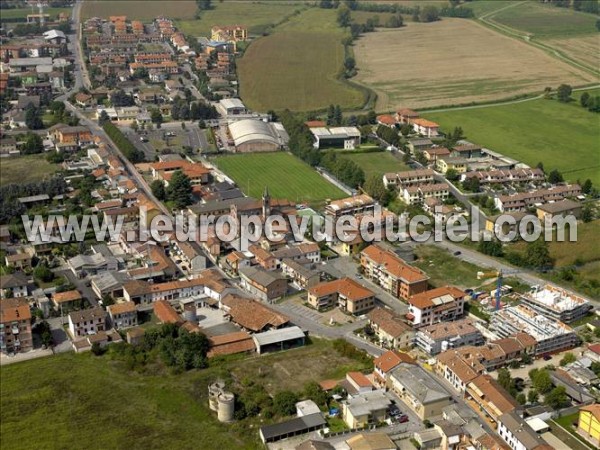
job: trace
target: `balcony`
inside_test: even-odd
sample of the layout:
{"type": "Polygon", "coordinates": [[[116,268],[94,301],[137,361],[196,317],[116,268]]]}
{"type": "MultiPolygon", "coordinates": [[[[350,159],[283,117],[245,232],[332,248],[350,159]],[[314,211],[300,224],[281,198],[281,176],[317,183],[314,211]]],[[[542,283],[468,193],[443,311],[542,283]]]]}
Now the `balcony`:
{"type": "Polygon", "coordinates": [[[14,335],[15,335],[19,334],[19,330],[20,331],[18,326],[14,326],[14,324],[11,329],[11,333],[14,335]]]}

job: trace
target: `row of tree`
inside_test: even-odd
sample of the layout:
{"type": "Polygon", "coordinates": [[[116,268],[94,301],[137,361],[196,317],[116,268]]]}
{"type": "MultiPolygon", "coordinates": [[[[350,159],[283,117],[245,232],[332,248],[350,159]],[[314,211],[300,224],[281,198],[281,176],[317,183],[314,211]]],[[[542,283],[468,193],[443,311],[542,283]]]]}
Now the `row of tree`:
{"type": "MultiPolygon", "coordinates": [[[[119,129],[119,128],[112,123],[108,118],[108,116],[104,117],[101,115],[99,122],[107,134],[127,159],[134,164],[140,162],[144,161],[144,153],[136,148],[119,129]]],[[[104,115],[105,111],[103,111],[104,115]]]]}
{"type": "Polygon", "coordinates": [[[589,111],[599,113],[600,111],[600,96],[591,96],[588,92],[584,92],[580,98],[580,105],[585,108],[589,111]]]}
{"type": "Polygon", "coordinates": [[[51,197],[65,193],[67,188],[64,178],[55,177],[48,180],[33,183],[21,184],[8,184],[0,187],[0,223],[8,223],[12,218],[20,216],[25,210],[24,206],[16,199],[23,197],[43,194],[47,194],[51,197]]]}
{"type": "Polygon", "coordinates": [[[576,11],[580,11],[598,15],[597,14],[600,12],[599,4],[598,0],[540,0],[541,3],[548,3],[554,6],[564,8],[571,8],[576,11]]]}
{"type": "Polygon", "coordinates": [[[327,151],[322,156],[320,165],[332,174],[339,180],[351,188],[356,188],[363,185],[365,181],[365,174],[361,167],[353,161],[343,158],[338,157],[338,154],[334,151],[327,151]]]}
{"type": "Polygon", "coordinates": [[[206,120],[218,118],[218,113],[215,107],[204,102],[189,102],[185,99],[177,97],[172,105],[171,116],[173,120],[206,120]]]}
{"type": "Polygon", "coordinates": [[[377,136],[385,141],[391,145],[397,147],[399,146],[401,141],[398,133],[396,129],[383,125],[379,125],[376,130],[377,136]]]}

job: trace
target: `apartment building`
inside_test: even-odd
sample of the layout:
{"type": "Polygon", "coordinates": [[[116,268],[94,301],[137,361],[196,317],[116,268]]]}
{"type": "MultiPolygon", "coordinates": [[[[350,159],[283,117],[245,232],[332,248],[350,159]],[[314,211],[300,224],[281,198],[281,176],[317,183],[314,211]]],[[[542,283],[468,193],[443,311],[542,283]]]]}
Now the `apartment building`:
{"type": "Polygon", "coordinates": [[[68,324],[70,333],[73,338],[96,334],[101,331],[105,331],[105,321],[106,315],[104,309],[99,306],[94,308],[71,312],[68,317],[68,324]]]}
{"type": "Polygon", "coordinates": [[[550,445],[537,433],[530,426],[516,411],[511,411],[500,416],[498,423],[497,432],[504,441],[514,450],[554,450],[554,447],[550,445]]]}
{"type": "Polygon", "coordinates": [[[354,314],[362,314],[375,306],[375,296],[372,291],[364,287],[354,280],[346,277],[341,279],[319,284],[313,287],[308,290],[308,303],[316,309],[321,310],[328,308],[337,306],[344,311],[354,314]]]}
{"type": "Polygon", "coordinates": [[[450,194],[448,183],[433,183],[431,184],[416,185],[403,188],[400,193],[400,196],[404,202],[410,205],[422,205],[428,199],[436,199],[442,201],[447,200],[450,194]]]}
{"type": "Polygon", "coordinates": [[[373,198],[365,194],[359,195],[330,202],[325,208],[325,215],[335,218],[345,215],[370,214],[373,214],[376,202],[373,198]]]}
{"type": "Polygon", "coordinates": [[[394,253],[377,245],[371,245],[362,251],[360,255],[361,266],[366,277],[371,280],[396,297],[406,299],[412,296],[426,291],[428,287],[428,282],[429,278],[424,272],[417,268],[409,265],[394,253]]]}
{"type": "Polygon", "coordinates": [[[465,292],[453,286],[445,286],[415,294],[408,298],[409,308],[409,314],[407,314],[407,318],[412,321],[414,327],[418,328],[446,321],[452,321],[462,317],[464,312],[465,296],[465,292]]]}
{"type": "Polygon", "coordinates": [[[387,173],[383,175],[383,181],[386,188],[391,187],[403,187],[414,186],[433,183],[434,181],[434,171],[431,169],[420,169],[416,170],[412,170],[395,173],[387,173]]]}
{"type": "Polygon", "coordinates": [[[416,332],[415,343],[417,346],[430,355],[435,355],[443,351],[468,345],[478,346],[483,345],[485,341],[483,335],[473,324],[471,319],[466,318],[452,322],[441,322],[421,328],[416,332]]]}
{"type": "Polygon", "coordinates": [[[411,348],[414,342],[415,333],[411,326],[404,322],[401,317],[391,310],[377,307],[369,312],[368,317],[369,325],[375,334],[379,339],[382,345],[389,348],[411,348]]]}
{"type": "Polygon", "coordinates": [[[521,301],[535,311],[551,319],[558,320],[564,323],[570,323],[578,320],[584,317],[592,308],[590,302],[583,298],[558,287],[547,285],[542,288],[536,287],[529,292],[521,296],[521,301]]]}
{"type": "Polygon", "coordinates": [[[31,313],[29,305],[26,299],[20,298],[9,298],[0,300],[0,352],[7,354],[31,351],[33,347],[31,328],[31,313]]]}
{"type": "Polygon", "coordinates": [[[138,320],[136,306],[134,302],[129,301],[127,302],[123,302],[108,306],[108,313],[114,328],[120,329],[138,326],[138,320]]]}

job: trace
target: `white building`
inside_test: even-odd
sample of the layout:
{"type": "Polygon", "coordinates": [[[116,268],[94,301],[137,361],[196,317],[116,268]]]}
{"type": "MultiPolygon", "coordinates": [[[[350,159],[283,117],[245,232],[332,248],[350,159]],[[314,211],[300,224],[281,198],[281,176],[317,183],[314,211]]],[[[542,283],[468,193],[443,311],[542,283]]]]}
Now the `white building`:
{"type": "Polygon", "coordinates": [[[536,287],[521,297],[523,303],[527,305],[535,311],[551,319],[558,320],[565,323],[570,323],[578,320],[584,317],[592,307],[590,302],[563,289],[549,285],[547,285],[543,288],[536,287]]]}
{"type": "Polygon", "coordinates": [[[547,443],[544,439],[533,430],[529,424],[514,411],[504,414],[499,418],[497,431],[501,438],[514,450],[550,450],[554,448],[547,443]]]}
{"type": "Polygon", "coordinates": [[[68,324],[70,333],[73,338],[96,334],[101,331],[105,331],[105,310],[99,306],[94,308],[71,312],[68,317],[68,324]]]}
{"type": "Polygon", "coordinates": [[[360,146],[361,140],[361,134],[359,129],[355,127],[334,127],[332,128],[320,127],[309,128],[315,140],[314,147],[319,149],[323,148],[340,147],[349,150],[355,149],[356,147],[360,146]]]}
{"type": "Polygon", "coordinates": [[[464,319],[452,322],[442,322],[422,328],[417,331],[415,341],[416,345],[429,354],[435,355],[443,351],[468,345],[481,345],[485,342],[483,336],[479,330],[475,327],[470,319],[464,319]]]}

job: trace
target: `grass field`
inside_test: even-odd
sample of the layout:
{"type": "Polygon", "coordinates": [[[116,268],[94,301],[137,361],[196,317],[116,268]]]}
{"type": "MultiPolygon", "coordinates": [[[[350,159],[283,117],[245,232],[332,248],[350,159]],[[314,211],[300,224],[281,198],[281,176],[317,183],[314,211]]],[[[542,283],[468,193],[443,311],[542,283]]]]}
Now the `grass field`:
{"type": "Polygon", "coordinates": [[[14,183],[22,184],[31,182],[40,181],[51,176],[61,168],[58,165],[47,162],[44,155],[30,155],[0,159],[0,185],[4,185],[14,183]]]}
{"type": "MultiPolygon", "coordinates": [[[[14,19],[26,18],[27,15],[32,14],[38,14],[39,12],[37,7],[32,8],[24,8],[6,9],[2,9],[1,16],[3,20],[14,19]]],[[[51,19],[55,20],[60,13],[66,13],[70,15],[71,11],[71,8],[44,8],[44,14],[49,14],[51,19]]]]}
{"type": "Polygon", "coordinates": [[[346,197],[345,193],[322,177],[312,168],[291,154],[280,152],[275,153],[260,153],[239,155],[221,156],[216,158],[216,163],[219,169],[235,180],[239,187],[248,195],[259,199],[267,185],[271,196],[275,198],[286,198],[292,201],[301,202],[317,203],[327,199],[336,199],[346,197]]]}
{"type": "Polygon", "coordinates": [[[296,11],[304,8],[304,4],[295,2],[282,3],[275,1],[264,2],[249,2],[245,3],[237,2],[214,2],[214,8],[210,10],[202,12],[198,20],[181,20],[176,23],[177,27],[186,34],[197,36],[210,36],[210,30],[215,25],[230,25],[239,23],[244,25],[248,28],[250,35],[261,35],[270,27],[279,22],[296,11]]]}
{"type": "Polygon", "coordinates": [[[358,153],[347,153],[342,151],[337,155],[345,159],[350,159],[361,167],[365,173],[367,179],[372,174],[382,176],[384,173],[397,172],[410,169],[403,162],[392,155],[388,152],[358,153]]]}
{"type": "Polygon", "coordinates": [[[248,419],[228,425],[219,423],[207,405],[207,385],[215,379],[222,378],[237,384],[245,377],[263,385],[272,393],[288,388],[300,391],[307,380],[315,381],[338,376],[337,369],[356,370],[365,369],[362,364],[348,358],[342,357],[333,350],[331,342],[313,339],[314,344],[303,348],[269,355],[221,361],[204,370],[171,375],[159,369],[142,373],[127,371],[120,362],[110,359],[108,355],[96,357],[90,353],[78,354],[70,353],[28,361],[2,367],[0,389],[0,436],[3,447],[14,449],[67,448],[104,449],[113,448],[141,448],[145,449],[188,448],[256,449],[264,448],[258,437],[259,419],[248,419]]]}
{"type": "Polygon", "coordinates": [[[419,245],[415,247],[415,253],[419,259],[415,265],[427,273],[430,278],[429,283],[436,287],[447,285],[454,285],[464,288],[472,288],[481,285],[483,282],[477,279],[477,273],[481,268],[452,256],[448,251],[431,245],[419,245]]]}
{"type": "Polygon", "coordinates": [[[125,15],[132,19],[149,21],[159,16],[164,16],[174,19],[194,19],[197,9],[196,1],[186,0],[180,0],[168,2],[168,7],[164,1],[156,0],[141,1],[129,0],[114,0],[90,1],[86,0],[83,4],[81,12],[82,19],[93,17],[99,17],[106,18],[112,15],[125,15]]]}
{"type": "Polygon", "coordinates": [[[345,33],[336,25],[335,11],[315,8],[311,8],[292,18],[287,22],[275,28],[272,34],[252,42],[241,59],[237,63],[241,97],[246,105],[255,110],[260,111],[289,109],[296,111],[307,111],[325,108],[330,104],[338,104],[346,108],[360,107],[366,101],[362,92],[337,79],[345,57],[341,41],[345,33]]]}
{"type": "Polygon", "coordinates": [[[597,78],[556,59],[539,49],[486,28],[471,20],[445,18],[435,23],[409,23],[403,28],[366,34],[357,41],[354,48],[358,69],[357,81],[375,90],[378,95],[376,110],[381,111],[392,111],[400,107],[419,108],[503,99],[532,91],[541,91],[547,86],[556,86],[562,83],[578,85],[594,82],[597,78]]]}
{"type": "MultiPolygon", "coordinates": [[[[565,178],[572,181],[590,178],[596,186],[600,185],[600,162],[598,158],[598,148],[600,140],[600,129],[598,125],[598,116],[582,108],[575,102],[566,104],[553,100],[539,99],[516,104],[424,114],[427,118],[438,122],[442,128],[448,130],[456,126],[461,126],[469,140],[519,160],[533,166],[542,161],[546,170],[558,169],[564,173],[565,178]]],[[[598,94],[600,90],[591,90],[587,92],[598,94]]]]}
{"type": "Polygon", "coordinates": [[[582,34],[597,33],[595,25],[597,18],[590,14],[575,11],[569,8],[561,8],[543,5],[538,2],[531,1],[529,2],[522,2],[513,7],[501,10],[496,13],[491,14],[488,19],[505,26],[538,37],[549,36],[553,37],[578,35],[582,34]]]}

